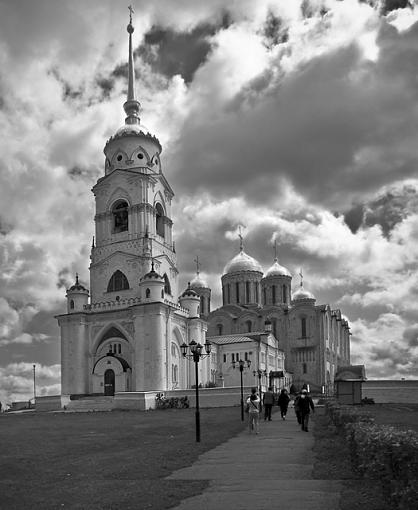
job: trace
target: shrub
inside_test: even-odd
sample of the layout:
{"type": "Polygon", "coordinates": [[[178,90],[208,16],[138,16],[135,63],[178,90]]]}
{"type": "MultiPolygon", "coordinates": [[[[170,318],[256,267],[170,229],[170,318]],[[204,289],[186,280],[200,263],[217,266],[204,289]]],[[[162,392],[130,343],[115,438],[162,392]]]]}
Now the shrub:
{"type": "Polygon", "coordinates": [[[340,433],[344,433],[350,448],[352,467],[364,477],[377,480],[381,483],[382,491],[392,508],[398,510],[416,510],[418,506],[418,434],[413,431],[402,431],[390,426],[382,426],[375,424],[373,418],[366,412],[357,408],[342,406],[334,402],[329,402],[326,406],[327,415],[340,433]]]}

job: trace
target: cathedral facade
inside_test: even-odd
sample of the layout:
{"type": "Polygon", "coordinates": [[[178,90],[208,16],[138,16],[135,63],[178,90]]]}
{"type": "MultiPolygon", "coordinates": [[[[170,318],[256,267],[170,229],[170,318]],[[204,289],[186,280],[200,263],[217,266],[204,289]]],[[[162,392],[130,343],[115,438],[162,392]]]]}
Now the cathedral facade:
{"type": "MultiPolygon", "coordinates": [[[[259,262],[245,252],[241,241],[240,251],[224,268],[222,279],[222,289],[223,305],[209,314],[208,321],[208,337],[216,339],[225,336],[244,335],[249,338],[256,332],[264,329],[267,323],[277,343],[277,348],[283,352],[284,370],[282,377],[287,379],[284,385],[291,380],[297,389],[307,383],[315,392],[332,391],[337,366],[350,365],[350,331],[348,323],[342,316],[340,310],[334,310],[327,304],[318,305],[313,294],[304,288],[302,273],[300,284],[296,291],[292,292],[292,276],[288,269],[280,265],[276,256],[272,266],[264,272],[259,262]]],[[[263,366],[268,374],[275,371],[268,365],[268,352],[262,358],[263,366]]],[[[279,381],[278,386],[282,386],[284,381],[279,381]]],[[[270,385],[277,385],[270,379],[270,385]]],[[[199,289],[195,287],[197,294],[199,289]]]]}
{"type": "Polygon", "coordinates": [[[171,210],[174,193],[162,171],[160,156],[162,149],[159,140],[139,122],[140,103],[136,100],[132,45],[133,22],[128,25],[129,40],[128,93],[124,105],[125,123],[104,145],[104,174],[92,188],[95,199],[95,230],[90,259],[90,291],[77,279],[67,291],[67,313],[57,316],[61,334],[61,379],[63,396],[102,394],[154,392],[191,389],[196,382],[194,362],[182,356],[182,348],[194,341],[203,346],[209,339],[213,351],[198,363],[198,381],[203,386],[239,386],[242,374],[245,386],[258,386],[263,390],[271,384],[277,388],[295,383],[307,383],[316,388],[332,383],[337,365],[349,365],[349,327],[338,310],[333,310],[327,305],[317,305],[314,296],[301,287],[292,294],[292,275],[276,261],[266,274],[257,261],[245,253],[242,242],[240,251],[225,267],[222,278],[223,306],[211,312],[211,290],[199,272],[184,291],[179,290],[179,275],[172,232],[171,210]],[[239,362],[245,366],[240,375],[239,362]]]}

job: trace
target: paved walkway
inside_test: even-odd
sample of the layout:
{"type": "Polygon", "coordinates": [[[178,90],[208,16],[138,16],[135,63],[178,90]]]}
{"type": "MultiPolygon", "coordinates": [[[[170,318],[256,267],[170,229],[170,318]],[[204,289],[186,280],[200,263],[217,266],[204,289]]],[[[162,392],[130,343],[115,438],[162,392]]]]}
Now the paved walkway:
{"type": "MultiPolygon", "coordinates": [[[[307,433],[300,430],[292,409],[290,409],[286,421],[281,420],[279,413],[275,413],[271,422],[260,421],[260,434],[249,434],[248,429],[215,448],[201,455],[192,466],[174,472],[167,478],[179,480],[209,480],[210,484],[203,494],[185,500],[174,510],[218,510],[222,509],[235,510],[274,510],[278,509],[291,510],[338,510],[341,486],[338,480],[317,480],[312,478],[314,455],[312,450],[314,441],[311,431],[307,433]]],[[[310,429],[314,428],[314,421],[311,420],[310,429]]]]}

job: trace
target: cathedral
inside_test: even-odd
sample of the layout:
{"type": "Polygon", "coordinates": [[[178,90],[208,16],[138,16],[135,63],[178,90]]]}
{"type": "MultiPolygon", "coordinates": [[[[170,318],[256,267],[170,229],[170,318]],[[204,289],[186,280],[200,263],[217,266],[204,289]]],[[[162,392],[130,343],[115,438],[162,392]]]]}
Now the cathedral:
{"type": "Polygon", "coordinates": [[[129,36],[127,99],[123,106],[126,115],[125,122],[105,144],[104,174],[92,188],[95,199],[95,233],[90,256],[90,291],[77,279],[67,291],[67,313],[57,316],[61,334],[61,379],[63,396],[107,395],[185,390],[196,384],[196,373],[203,387],[227,387],[239,385],[239,361],[246,366],[241,372],[246,386],[258,385],[261,389],[307,383],[316,389],[332,383],[337,365],[349,365],[349,327],[338,310],[333,310],[327,305],[316,305],[316,299],[302,285],[292,294],[292,275],[276,261],[265,273],[257,261],[245,253],[242,238],[239,252],[225,267],[222,278],[223,306],[211,312],[211,290],[198,271],[185,290],[179,288],[179,275],[172,232],[171,210],[174,193],[163,173],[160,157],[162,149],[159,140],[140,123],[140,102],[136,99],[132,39],[132,18],[127,28],[129,36]],[[209,341],[212,351],[197,364],[182,355],[182,349],[193,341],[202,346],[209,341]]]}
{"type": "MultiPolygon", "coordinates": [[[[293,384],[296,389],[300,389],[304,384],[308,384],[311,390],[319,393],[332,392],[335,374],[338,366],[350,365],[350,334],[348,322],[342,317],[340,310],[332,310],[328,304],[317,305],[315,296],[303,287],[303,273],[298,288],[292,293],[292,276],[288,269],[280,265],[276,255],[271,267],[264,272],[259,262],[245,253],[241,239],[240,251],[226,266],[223,271],[222,282],[223,305],[209,314],[207,335],[211,342],[224,344],[228,339],[232,339],[239,335],[254,340],[252,347],[256,352],[267,384],[275,389],[293,384]],[[258,352],[260,345],[254,335],[263,330],[271,331],[284,361],[284,369],[277,371],[272,368],[273,361],[268,352],[258,352]]],[[[199,288],[196,284],[192,287],[199,293],[199,288]]],[[[230,361],[234,361],[234,355],[232,351],[230,361]]]]}

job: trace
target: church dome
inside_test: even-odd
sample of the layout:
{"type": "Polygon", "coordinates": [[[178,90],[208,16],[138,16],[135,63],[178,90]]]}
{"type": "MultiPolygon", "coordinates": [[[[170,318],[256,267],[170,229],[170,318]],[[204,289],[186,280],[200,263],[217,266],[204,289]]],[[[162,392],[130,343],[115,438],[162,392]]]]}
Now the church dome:
{"type": "Polygon", "coordinates": [[[107,141],[106,147],[111,142],[115,140],[129,136],[141,137],[149,140],[155,143],[161,153],[162,148],[160,143],[158,139],[149,131],[149,129],[142,124],[125,124],[117,130],[115,134],[107,141]]]}
{"type": "Polygon", "coordinates": [[[292,276],[288,269],[278,263],[278,259],[276,257],[273,264],[269,269],[268,269],[264,276],[265,278],[269,277],[278,276],[286,276],[290,277],[292,276]]]}
{"type": "Polygon", "coordinates": [[[226,274],[234,273],[244,271],[252,271],[256,272],[263,273],[263,269],[257,260],[245,253],[242,248],[239,253],[225,266],[223,273],[226,274]]]}
{"type": "Polygon", "coordinates": [[[190,297],[198,297],[198,294],[191,288],[191,284],[189,281],[187,289],[182,293],[181,298],[190,297]]]}
{"type": "Polygon", "coordinates": [[[114,135],[114,137],[129,135],[142,135],[146,136],[148,135],[152,136],[151,132],[142,124],[125,124],[118,129],[114,135]]]}
{"type": "Polygon", "coordinates": [[[79,278],[77,273],[76,276],[76,283],[69,288],[68,291],[83,291],[88,292],[86,288],[82,285],[79,282],[79,278]]]}
{"type": "Polygon", "coordinates": [[[316,300],[315,296],[312,293],[308,291],[301,285],[299,289],[292,294],[292,301],[309,300],[316,300]]]}
{"type": "Polygon", "coordinates": [[[164,278],[156,272],[154,268],[154,264],[152,262],[152,269],[141,278],[141,281],[146,280],[160,280],[164,281],[164,278]]]}
{"type": "Polygon", "coordinates": [[[191,280],[190,285],[190,286],[192,289],[199,288],[209,288],[207,282],[201,277],[199,273],[191,280]]]}

